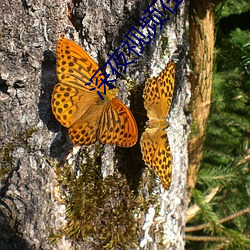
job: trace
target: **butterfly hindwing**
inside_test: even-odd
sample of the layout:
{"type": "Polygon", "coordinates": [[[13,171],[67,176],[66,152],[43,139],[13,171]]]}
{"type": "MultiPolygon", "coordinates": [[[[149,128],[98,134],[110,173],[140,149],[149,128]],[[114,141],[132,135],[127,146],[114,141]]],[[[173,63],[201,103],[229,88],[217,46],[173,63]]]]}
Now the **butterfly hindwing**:
{"type": "Polygon", "coordinates": [[[57,120],[65,127],[69,128],[68,132],[72,141],[76,145],[89,145],[99,141],[104,143],[113,144],[123,147],[130,147],[136,143],[138,134],[137,127],[133,116],[129,109],[118,99],[114,98],[118,93],[118,89],[108,89],[103,101],[99,95],[104,95],[105,84],[103,84],[104,76],[92,58],[79,46],[73,42],[65,38],[60,38],[57,44],[57,67],[58,83],[54,88],[52,95],[52,110],[57,120]]]}
{"type": "Polygon", "coordinates": [[[108,144],[112,144],[115,142],[116,145],[123,147],[130,147],[134,145],[137,141],[138,137],[137,132],[137,128],[136,123],[132,114],[130,110],[117,98],[113,98],[110,102],[106,107],[106,109],[101,118],[99,134],[100,142],[108,144]]]}
{"type": "Polygon", "coordinates": [[[154,77],[146,81],[144,90],[143,94],[144,102],[144,106],[147,111],[147,115],[149,119],[147,128],[142,134],[140,142],[143,159],[146,165],[153,168],[160,178],[162,184],[165,189],[169,189],[171,181],[172,165],[172,161],[169,142],[165,129],[168,125],[166,118],[168,114],[171,105],[173,94],[174,87],[175,67],[174,62],[170,61],[167,65],[165,69],[160,73],[158,77],[154,77]]]}
{"type": "Polygon", "coordinates": [[[151,129],[147,128],[143,133],[141,139],[141,150],[142,148],[143,159],[147,166],[153,168],[160,178],[163,186],[165,187],[163,188],[169,189],[170,185],[171,176],[172,168],[172,164],[170,148],[167,135],[164,130],[160,129],[151,129]]]}
{"type": "Polygon", "coordinates": [[[100,118],[101,116],[101,112],[95,109],[91,108],[90,108],[83,117],[70,127],[68,132],[71,140],[74,144],[75,145],[83,145],[87,146],[92,144],[96,142],[98,139],[97,134],[99,123],[100,118]],[[98,112],[94,120],[92,117],[94,113],[93,112],[98,112]],[[98,115],[99,119],[96,119],[98,115]],[[92,116],[91,114],[90,110],[91,111],[92,111],[92,116]]]}

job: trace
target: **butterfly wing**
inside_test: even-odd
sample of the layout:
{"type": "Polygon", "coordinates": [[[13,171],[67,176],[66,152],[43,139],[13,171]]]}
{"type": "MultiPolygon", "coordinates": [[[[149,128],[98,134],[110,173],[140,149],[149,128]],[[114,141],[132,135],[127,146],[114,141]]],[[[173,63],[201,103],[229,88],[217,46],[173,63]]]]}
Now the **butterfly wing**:
{"type": "MultiPolygon", "coordinates": [[[[98,141],[98,132],[100,121],[103,111],[103,105],[97,104],[95,104],[90,106],[88,110],[84,113],[85,114],[71,126],[68,131],[71,141],[76,145],[83,145],[87,146],[92,144],[98,141]]],[[[108,104],[103,104],[106,105],[108,104]]]]}
{"type": "Polygon", "coordinates": [[[164,188],[168,190],[171,182],[172,164],[171,156],[170,147],[167,135],[163,129],[157,128],[148,128],[142,133],[140,144],[144,162],[148,167],[152,167],[160,178],[162,184],[164,188]]]}
{"type": "MultiPolygon", "coordinates": [[[[100,97],[98,95],[95,91],[88,90],[95,84],[86,85],[86,83],[89,83],[91,77],[99,67],[96,64],[82,48],[73,42],[64,38],[60,38],[57,44],[57,72],[59,83],[56,85],[52,94],[52,110],[55,116],[60,123],[64,126],[68,128],[74,124],[78,120],[82,117],[92,104],[98,102],[100,97]]],[[[99,78],[97,81],[101,81],[99,78]]]]}
{"type": "Polygon", "coordinates": [[[148,79],[145,84],[144,93],[143,91],[144,104],[145,108],[147,111],[147,115],[149,119],[154,118],[152,119],[162,118],[166,119],[166,117],[168,114],[171,105],[173,94],[174,86],[175,70],[175,66],[173,61],[170,61],[167,65],[165,69],[160,73],[158,77],[153,77],[152,79],[148,79]]]}
{"type": "MultiPolygon", "coordinates": [[[[57,73],[59,81],[66,85],[80,89],[84,91],[90,91],[88,90],[95,86],[95,81],[91,84],[90,81],[90,79],[98,69],[98,66],[88,54],[78,45],[72,41],[65,38],[60,38],[57,43],[56,54],[57,52],[57,73]],[[88,83],[91,85],[84,85],[88,83]]],[[[100,78],[99,76],[98,81],[100,83],[101,76],[100,78]]]]}
{"type": "Polygon", "coordinates": [[[172,163],[169,141],[166,133],[164,129],[169,125],[166,121],[166,116],[168,115],[172,100],[174,87],[175,69],[174,61],[170,61],[167,65],[165,69],[160,73],[158,77],[154,77],[146,82],[143,94],[144,102],[144,106],[147,111],[147,115],[149,119],[148,123],[148,127],[142,135],[140,143],[144,162],[149,167],[153,167],[160,178],[164,188],[169,189],[171,181],[172,163]]]}
{"type": "Polygon", "coordinates": [[[130,110],[117,98],[114,98],[107,104],[100,120],[99,134],[99,138],[100,142],[108,144],[115,144],[121,147],[130,147],[134,145],[137,141],[138,137],[138,132],[136,123],[134,118],[130,110]]]}
{"type": "Polygon", "coordinates": [[[98,102],[98,96],[96,96],[91,93],[87,93],[83,90],[65,85],[59,82],[54,88],[52,96],[52,110],[56,118],[63,126],[68,128],[71,126],[85,114],[85,113],[93,104],[98,102]]]}
{"type": "MultiPolygon", "coordinates": [[[[90,79],[99,67],[96,64],[82,48],[73,42],[64,38],[60,38],[57,44],[57,73],[59,82],[55,87],[52,96],[52,110],[56,118],[61,124],[69,129],[69,135],[73,143],[77,145],[89,145],[94,143],[98,140],[104,143],[116,144],[122,147],[129,147],[135,144],[137,140],[137,129],[135,121],[131,112],[119,99],[114,98],[117,91],[113,89],[103,102],[96,91],[89,90],[99,85],[104,77],[99,74],[90,83],[90,79]],[[108,127],[109,123],[113,125],[113,131],[108,127]]],[[[104,84],[97,90],[102,94],[104,94],[104,84]]]]}

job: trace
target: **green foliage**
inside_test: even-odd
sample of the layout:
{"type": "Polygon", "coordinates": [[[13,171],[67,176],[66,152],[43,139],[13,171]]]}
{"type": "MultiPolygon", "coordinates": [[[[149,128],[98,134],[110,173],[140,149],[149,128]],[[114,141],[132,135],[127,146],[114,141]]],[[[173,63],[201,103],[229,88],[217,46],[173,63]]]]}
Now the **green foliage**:
{"type": "MultiPolygon", "coordinates": [[[[250,30],[241,30],[237,28],[226,35],[218,31],[216,45],[216,64],[217,72],[214,77],[212,102],[210,115],[207,127],[207,132],[204,146],[203,159],[198,176],[196,190],[193,191],[194,203],[198,204],[201,209],[200,213],[189,223],[192,226],[208,223],[207,227],[195,233],[188,235],[193,235],[213,237],[217,238],[204,239],[198,243],[187,241],[187,249],[250,249],[250,241],[247,237],[250,230],[250,223],[249,212],[224,221],[220,220],[226,217],[233,214],[237,215],[239,211],[249,207],[250,185],[249,165],[250,159],[249,137],[250,131],[250,30]],[[215,187],[219,187],[219,191],[210,203],[207,203],[205,199],[207,191],[215,187]]],[[[242,13],[250,9],[249,1],[239,1],[231,0],[226,2],[222,10],[222,16],[242,13]]]]}
{"type": "Polygon", "coordinates": [[[249,10],[250,10],[250,5],[248,0],[237,0],[239,1],[233,0],[223,0],[220,5],[219,8],[222,8],[221,17],[225,17],[234,14],[240,14],[249,10]]]}
{"type": "Polygon", "coordinates": [[[233,169],[229,167],[226,168],[222,166],[217,166],[212,168],[205,165],[204,166],[200,171],[198,177],[198,184],[204,185],[208,187],[217,187],[217,186],[221,187],[226,188],[230,187],[236,183],[237,183],[237,179],[239,179],[239,174],[243,175],[241,171],[234,171],[235,169],[234,167],[233,169]]]}
{"type": "Polygon", "coordinates": [[[199,191],[196,189],[194,189],[193,192],[193,196],[198,205],[200,206],[202,215],[201,219],[205,221],[203,222],[209,222],[210,227],[208,228],[213,234],[215,230],[221,231],[219,230],[223,227],[219,222],[219,220],[217,216],[213,211],[212,205],[206,202],[205,199],[205,198],[201,191],[199,191]]]}

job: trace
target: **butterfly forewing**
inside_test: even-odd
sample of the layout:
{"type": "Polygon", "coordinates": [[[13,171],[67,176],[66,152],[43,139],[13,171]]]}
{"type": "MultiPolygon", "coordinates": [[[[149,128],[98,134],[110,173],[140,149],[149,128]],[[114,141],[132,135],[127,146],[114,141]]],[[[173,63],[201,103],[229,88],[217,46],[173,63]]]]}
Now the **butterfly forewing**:
{"type": "Polygon", "coordinates": [[[143,93],[144,103],[145,109],[149,112],[148,115],[149,119],[154,113],[158,118],[162,118],[167,116],[171,105],[173,94],[174,87],[175,69],[174,62],[170,61],[167,65],[165,69],[160,73],[158,77],[153,77],[152,79],[148,79],[145,84],[144,92],[143,93]]]}
{"type": "Polygon", "coordinates": [[[172,101],[174,88],[175,72],[175,66],[173,61],[170,61],[167,65],[165,69],[161,72],[159,77],[157,81],[160,95],[160,99],[161,99],[160,103],[162,115],[165,117],[168,115],[171,105],[172,101]]]}
{"type": "Polygon", "coordinates": [[[124,147],[129,147],[135,144],[137,140],[137,129],[135,121],[131,112],[120,100],[115,98],[117,91],[109,90],[107,95],[102,101],[99,94],[103,95],[105,86],[102,81],[105,78],[101,71],[95,72],[99,69],[97,65],[83,49],[73,42],[64,38],[60,38],[57,44],[57,73],[59,82],[55,87],[52,96],[52,110],[56,118],[61,124],[69,129],[69,134],[72,141],[75,145],[89,145],[94,143],[98,140],[104,143],[115,144],[124,147]],[[92,80],[93,73],[95,76],[92,80]]]}
{"type": "Polygon", "coordinates": [[[52,110],[55,116],[60,123],[64,126],[68,128],[72,125],[73,118],[76,112],[78,107],[77,106],[73,100],[75,96],[77,96],[78,92],[77,89],[71,87],[67,87],[59,83],[55,87],[52,96],[52,110]]]}
{"type": "MultiPolygon", "coordinates": [[[[93,87],[95,88],[96,78],[91,82],[90,80],[98,68],[98,66],[82,48],[73,42],[64,38],[60,38],[57,44],[57,73],[59,81],[64,83],[66,85],[87,91],[93,87]]],[[[100,83],[101,81],[99,78],[98,82],[100,83]]]]}
{"type": "Polygon", "coordinates": [[[140,142],[143,159],[145,163],[148,167],[152,167],[159,176],[161,180],[161,182],[165,189],[169,189],[171,181],[172,163],[169,141],[166,133],[165,128],[169,125],[166,121],[166,117],[168,114],[171,105],[174,87],[175,67],[173,61],[170,61],[164,70],[160,73],[158,77],[153,77],[152,79],[148,79],[145,85],[143,97],[144,99],[144,106],[147,111],[147,115],[149,119],[148,123],[148,127],[142,135],[140,142]]]}

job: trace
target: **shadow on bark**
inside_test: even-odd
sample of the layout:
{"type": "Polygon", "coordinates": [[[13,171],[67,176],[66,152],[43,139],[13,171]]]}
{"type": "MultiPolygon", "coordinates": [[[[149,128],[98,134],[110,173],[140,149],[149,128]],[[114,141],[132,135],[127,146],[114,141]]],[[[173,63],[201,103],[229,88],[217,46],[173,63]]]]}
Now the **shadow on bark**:
{"type": "Polygon", "coordinates": [[[134,116],[136,120],[138,128],[138,141],[136,145],[130,148],[124,149],[117,147],[116,149],[116,153],[119,159],[119,171],[127,176],[126,178],[130,186],[130,188],[136,192],[138,191],[139,183],[142,178],[142,174],[145,168],[144,162],[143,162],[141,153],[140,144],[140,140],[142,132],[144,131],[145,123],[147,120],[146,111],[143,105],[142,96],[144,85],[143,86],[139,86],[135,88],[131,91],[131,99],[130,108],[135,116],[134,116]]]}
{"type": "Polygon", "coordinates": [[[52,143],[50,147],[50,156],[57,159],[60,162],[66,157],[70,150],[73,146],[68,136],[67,129],[61,126],[54,116],[52,112],[51,105],[51,97],[53,89],[57,82],[56,67],[56,57],[55,53],[49,50],[43,52],[44,59],[42,63],[41,85],[41,89],[39,102],[38,106],[39,112],[39,117],[51,132],[56,133],[60,131],[52,143]]]}
{"type": "Polygon", "coordinates": [[[5,250],[18,250],[22,249],[29,250],[33,249],[24,239],[22,236],[16,233],[18,231],[17,228],[18,225],[14,224],[17,223],[13,221],[13,225],[10,225],[9,222],[11,221],[9,217],[7,219],[1,210],[0,212],[0,249],[5,250]]]}

